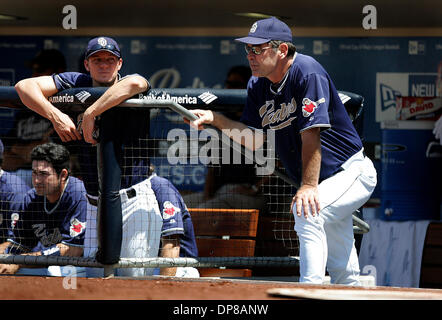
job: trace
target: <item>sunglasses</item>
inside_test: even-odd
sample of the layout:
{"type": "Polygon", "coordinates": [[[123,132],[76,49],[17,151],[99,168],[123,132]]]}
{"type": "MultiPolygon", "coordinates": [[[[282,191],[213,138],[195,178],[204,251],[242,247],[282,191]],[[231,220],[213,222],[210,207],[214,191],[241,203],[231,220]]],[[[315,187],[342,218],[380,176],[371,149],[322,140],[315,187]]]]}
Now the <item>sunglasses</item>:
{"type": "Polygon", "coordinates": [[[247,54],[247,55],[251,53],[249,52],[253,52],[255,55],[259,55],[262,54],[264,50],[268,49],[273,48],[272,46],[264,47],[263,48],[259,47],[245,45],[245,50],[247,54]]]}
{"type": "Polygon", "coordinates": [[[108,44],[104,46],[99,44],[97,44],[93,46],[86,52],[86,56],[87,56],[92,52],[99,50],[110,50],[110,51],[118,53],[121,56],[120,51],[116,46],[112,44],[108,44]]]}

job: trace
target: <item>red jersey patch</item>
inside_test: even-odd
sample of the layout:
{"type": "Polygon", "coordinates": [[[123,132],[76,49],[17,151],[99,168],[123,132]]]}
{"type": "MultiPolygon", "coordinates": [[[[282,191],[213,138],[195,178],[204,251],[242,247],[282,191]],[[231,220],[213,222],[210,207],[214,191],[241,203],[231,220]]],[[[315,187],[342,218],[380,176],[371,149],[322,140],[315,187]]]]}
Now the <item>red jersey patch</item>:
{"type": "Polygon", "coordinates": [[[74,237],[82,233],[85,228],[86,224],[85,222],[81,222],[77,219],[76,218],[72,220],[71,221],[70,232],[70,236],[73,237],[74,237]]]}
{"type": "Polygon", "coordinates": [[[173,217],[176,213],[180,212],[180,209],[172,204],[170,201],[165,201],[163,205],[163,219],[168,219],[173,217]]]}
{"type": "Polygon", "coordinates": [[[302,112],[304,117],[309,117],[317,108],[320,103],[324,103],[325,102],[325,98],[322,98],[317,101],[316,102],[311,100],[308,98],[304,98],[302,101],[302,112]]]}

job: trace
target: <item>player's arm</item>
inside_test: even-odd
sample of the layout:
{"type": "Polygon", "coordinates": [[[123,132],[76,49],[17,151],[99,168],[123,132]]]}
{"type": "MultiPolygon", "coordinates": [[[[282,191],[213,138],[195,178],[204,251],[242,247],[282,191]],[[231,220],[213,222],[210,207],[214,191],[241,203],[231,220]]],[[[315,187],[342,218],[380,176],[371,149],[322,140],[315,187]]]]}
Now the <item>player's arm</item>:
{"type": "Polygon", "coordinates": [[[121,103],[137,94],[147,91],[150,87],[148,82],[144,77],[137,75],[133,75],[124,78],[111,86],[104,94],[89,107],[84,111],[82,127],[84,140],[90,143],[96,144],[97,142],[92,137],[93,130],[95,125],[95,118],[107,110],[121,103]]]}
{"type": "Polygon", "coordinates": [[[57,133],[63,142],[74,140],[80,140],[81,136],[76,129],[75,125],[70,117],[59,110],[49,102],[48,98],[58,92],[54,81],[51,76],[42,76],[40,77],[30,78],[19,81],[15,86],[15,88],[23,104],[32,110],[51,121],[57,133]]]}
{"type": "MultiPolygon", "coordinates": [[[[45,250],[41,251],[26,253],[20,254],[23,255],[34,256],[51,255],[55,255],[73,257],[81,257],[83,254],[83,247],[70,246],[62,243],[59,243],[54,246],[45,250]]],[[[17,273],[20,268],[39,268],[40,266],[21,265],[15,264],[0,264],[0,274],[13,274],[17,273]]]]}
{"type": "Polygon", "coordinates": [[[211,125],[221,130],[236,142],[243,145],[251,150],[259,149],[263,144],[265,140],[264,134],[259,131],[253,130],[241,122],[233,120],[217,112],[213,112],[210,110],[191,110],[192,113],[199,117],[197,119],[191,122],[184,120],[186,123],[190,123],[191,126],[200,130],[204,129],[204,124],[211,125]]]}
{"type": "Polygon", "coordinates": [[[1,244],[0,245],[0,254],[4,254],[6,249],[11,245],[11,242],[7,241],[1,244]]]}
{"type": "MultiPolygon", "coordinates": [[[[79,246],[70,246],[66,244],[62,243],[58,243],[57,245],[56,243],[56,250],[58,250],[60,255],[60,256],[75,257],[81,257],[83,254],[83,248],[79,246]]],[[[42,253],[43,252],[40,252],[40,256],[42,253]]]]}
{"type": "Polygon", "coordinates": [[[0,244],[0,254],[5,254],[6,247],[7,248],[8,248],[10,244],[10,242],[4,242],[0,244]]]}
{"type": "MultiPolygon", "coordinates": [[[[14,274],[19,270],[20,266],[15,264],[0,264],[0,274],[14,274]]],[[[12,243],[8,241],[5,242],[1,244],[0,245],[0,254],[5,254],[5,251],[12,243]]]]}
{"type": "MultiPolygon", "coordinates": [[[[169,235],[171,236],[166,236],[161,238],[161,244],[162,246],[160,252],[160,256],[166,258],[178,258],[180,253],[180,246],[179,235],[169,235]]],[[[174,267],[167,268],[169,267],[165,268],[161,268],[160,271],[160,275],[169,276],[175,276],[176,274],[177,269],[178,268],[174,267]]]]}
{"type": "Polygon", "coordinates": [[[296,212],[299,217],[302,213],[302,209],[304,209],[304,216],[307,218],[310,207],[314,217],[318,211],[319,212],[320,208],[318,192],[318,186],[321,163],[321,151],[320,132],[320,128],[317,127],[306,130],[301,133],[302,145],[302,183],[300,187],[292,200],[291,211],[295,202],[296,202],[296,212]]]}
{"type": "Polygon", "coordinates": [[[81,257],[83,253],[83,248],[79,246],[71,246],[63,243],[59,243],[55,245],[50,247],[45,247],[44,249],[40,250],[34,252],[24,253],[21,255],[42,256],[47,256],[51,255],[56,256],[81,257]]]}

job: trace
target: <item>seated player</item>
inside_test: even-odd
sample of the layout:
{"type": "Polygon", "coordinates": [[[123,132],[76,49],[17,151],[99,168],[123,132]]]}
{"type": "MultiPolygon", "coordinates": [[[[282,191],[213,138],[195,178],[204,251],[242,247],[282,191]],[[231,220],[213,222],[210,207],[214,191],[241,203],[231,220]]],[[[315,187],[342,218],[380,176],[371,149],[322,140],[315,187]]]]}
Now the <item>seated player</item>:
{"type": "MultiPolygon", "coordinates": [[[[121,258],[146,258],[159,256],[168,258],[189,257],[196,257],[198,254],[191,217],[180,194],[170,181],[153,173],[148,178],[128,189],[120,190],[120,196],[122,201],[123,221],[123,239],[121,249],[121,258]]],[[[85,245],[85,257],[94,257],[97,250],[96,227],[95,223],[97,209],[88,209],[88,215],[85,245]]],[[[167,276],[188,277],[199,277],[198,269],[190,267],[168,267],[160,269],[159,274],[167,276]]],[[[124,276],[146,276],[157,274],[158,270],[151,268],[122,268],[117,270],[117,275],[124,276]]],[[[103,276],[103,269],[87,268],[87,276],[92,277],[103,276]]]]}
{"type": "MultiPolygon", "coordinates": [[[[31,152],[32,168],[32,181],[34,188],[28,191],[21,201],[14,202],[11,206],[10,215],[7,220],[9,226],[7,242],[1,245],[1,253],[41,256],[62,256],[81,257],[83,253],[83,248],[86,223],[86,213],[87,205],[85,188],[82,181],[69,175],[70,153],[64,146],[52,143],[36,146],[31,152]]],[[[2,264],[0,268],[0,273],[13,274],[17,273],[22,266],[14,264],[2,264]]],[[[52,268],[46,273],[32,272],[32,274],[55,275],[61,275],[60,268],[52,268]]]]}
{"type": "Polygon", "coordinates": [[[9,172],[2,170],[2,166],[4,146],[1,139],[0,142],[0,243],[6,242],[6,237],[7,225],[5,220],[6,216],[9,211],[10,204],[14,201],[16,197],[22,196],[30,189],[28,185],[18,176],[9,172]]]}
{"type": "MultiPolygon", "coordinates": [[[[21,177],[31,189],[32,187],[32,175],[30,153],[35,146],[49,142],[54,130],[51,126],[51,122],[35,113],[25,109],[18,109],[13,110],[14,116],[13,126],[3,136],[5,145],[4,162],[4,169],[21,177]]],[[[32,71],[32,77],[37,77],[66,71],[66,61],[62,52],[56,49],[43,49],[31,60],[25,63],[32,71]]]]}

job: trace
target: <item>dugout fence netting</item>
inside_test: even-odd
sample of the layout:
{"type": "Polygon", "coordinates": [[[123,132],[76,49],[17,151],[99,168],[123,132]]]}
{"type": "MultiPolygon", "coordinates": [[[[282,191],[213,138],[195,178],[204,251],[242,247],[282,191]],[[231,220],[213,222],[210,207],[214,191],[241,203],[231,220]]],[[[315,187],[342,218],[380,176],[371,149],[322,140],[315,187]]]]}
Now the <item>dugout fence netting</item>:
{"type": "MultiPolygon", "coordinates": [[[[285,267],[297,274],[299,248],[294,226],[294,219],[289,210],[292,197],[296,189],[284,176],[284,171],[268,142],[260,153],[245,156],[222,134],[210,128],[200,131],[192,129],[183,122],[183,111],[179,108],[209,108],[222,112],[230,118],[238,119],[242,110],[246,94],[244,90],[204,90],[184,89],[152,90],[147,98],[129,100],[113,110],[113,116],[100,118],[100,142],[98,146],[92,146],[81,141],[62,143],[49,122],[19,104],[15,92],[8,88],[2,88],[0,98],[5,107],[0,108],[2,127],[1,138],[5,147],[2,170],[21,175],[28,187],[32,188],[31,171],[29,154],[34,146],[49,141],[62,144],[68,148],[71,154],[71,176],[83,181],[88,194],[86,233],[84,255],[80,257],[27,256],[43,238],[47,241],[48,246],[60,240],[63,232],[55,227],[45,229],[45,223],[55,225],[56,218],[36,212],[26,215],[10,211],[10,194],[2,193],[0,234],[2,243],[12,241],[14,249],[0,256],[1,263],[45,266],[54,265],[72,265],[82,267],[105,267],[109,274],[115,268],[139,268],[149,270],[155,268],[176,266],[252,268],[255,274],[265,274],[263,267],[285,267]],[[217,238],[209,252],[197,257],[163,258],[160,238],[156,239],[157,245],[150,246],[148,238],[154,233],[160,235],[165,231],[161,223],[154,224],[152,218],[141,215],[127,218],[124,211],[114,220],[100,212],[100,201],[102,210],[107,212],[103,203],[120,200],[121,195],[105,187],[110,177],[117,175],[120,189],[125,189],[149,177],[152,172],[170,181],[181,194],[188,208],[211,209],[259,209],[255,235],[237,233],[238,228],[248,228],[251,221],[238,219],[223,224],[223,230],[231,230],[231,234],[201,234],[195,228],[195,235],[203,241],[209,238],[217,238]],[[108,247],[112,255],[117,256],[117,261],[97,259],[97,248],[108,247]],[[245,240],[253,242],[251,250],[240,251],[231,249],[231,240],[238,241],[237,247],[243,246],[245,240]],[[116,163],[103,165],[109,158],[109,151],[116,163]],[[137,235],[129,239],[125,238],[128,233],[137,235]],[[102,146],[111,143],[111,149],[102,146]],[[122,243],[116,250],[115,243],[122,243]],[[42,239],[40,232],[46,232],[42,239]],[[146,226],[151,229],[144,233],[146,226]]],[[[103,93],[98,88],[82,90],[60,92],[51,102],[71,116],[76,121],[79,114],[103,93]],[[79,100],[78,92],[90,93],[92,101],[79,100]]],[[[207,214],[207,221],[202,221],[216,231],[219,220],[214,221],[207,214]]],[[[165,218],[166,212],[160,212],[158,217],[165,218]]],[[[57,205],[48,203],[46,209],[57,205]]]]}

